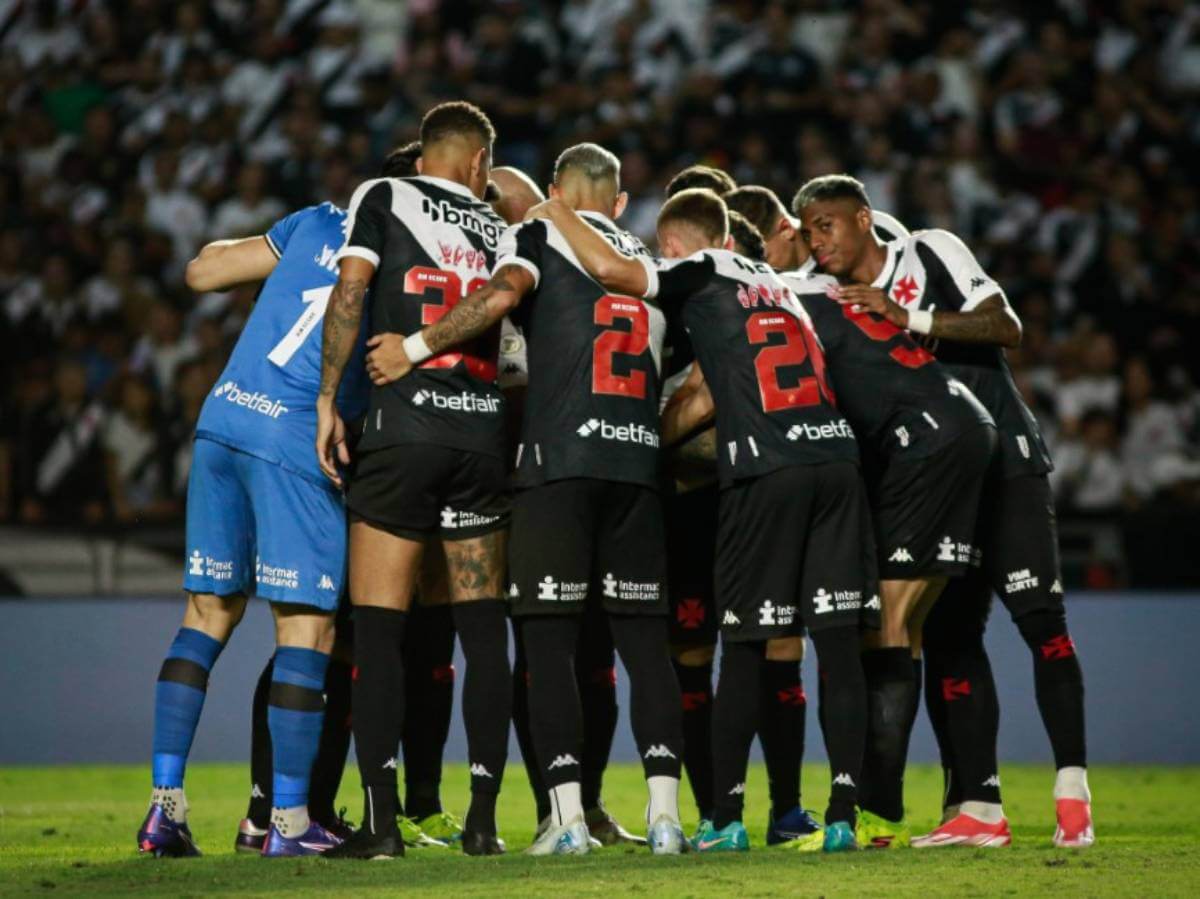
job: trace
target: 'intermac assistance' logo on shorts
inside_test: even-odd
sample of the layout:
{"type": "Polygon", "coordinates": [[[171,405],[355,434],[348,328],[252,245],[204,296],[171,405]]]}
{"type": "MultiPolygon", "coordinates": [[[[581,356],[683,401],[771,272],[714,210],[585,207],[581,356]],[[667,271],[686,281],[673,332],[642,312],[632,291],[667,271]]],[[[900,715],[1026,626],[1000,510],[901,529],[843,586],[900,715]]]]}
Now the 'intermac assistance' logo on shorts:
{"type": "Polygon", "coordinates": [[[228,380],[214,390],[213,396],[238,406],[244,407],[254,412],[276,419],[290,410],[279,401],[274,400],[264,393],[247,391],[240,388],[236,381],[228,380]]]}

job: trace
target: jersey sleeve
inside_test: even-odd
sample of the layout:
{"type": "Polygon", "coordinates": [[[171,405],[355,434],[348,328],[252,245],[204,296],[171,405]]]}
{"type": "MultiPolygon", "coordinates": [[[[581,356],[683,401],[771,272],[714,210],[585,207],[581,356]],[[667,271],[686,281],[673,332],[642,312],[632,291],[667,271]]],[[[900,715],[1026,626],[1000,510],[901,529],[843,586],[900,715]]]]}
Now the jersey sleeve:
{"type": "Polygon", "coordinates": [[[392,188],[389,179],[374,179],[363,183],[357,188],[351,200],[346,223],[346,242],[337,255],[336,260],[351,256],[365,259],[378,268],[386,239],[388,218],[392,203],[392,188]]]}
{"type": "Polygon", "coordinates": [[[677,261],[636,257],[646,270],[648,282],[647,290],[644,296],[647,299],[656,299],[661,306],[677,305],[704,287],[713,273],[713,267],[711,261],[703,257],[691,257],[677,261]]]}
{"type": "Polygon", "coordinates": [[[292,235],[303,218],[312,212],[316,207],[309,207],[292,213],[277,221],[265,235],[265,239],[270,249],[277,258],[281,258],[292,235]]]}
{"type": "Polygon", "coordinates": [[[893,240],[906,238],[910,237],[910,231],[894,216],[873,208],[871,212],[874,231],[885,243],[893,240]]]}
{"type": "Polygon", "coordinates": [[[501,322],[501,333],[499,351],[497,384],[501,390],[528,385],[527,345],[521,331],[506,315],[501,322]]]}
{"type": "Polygon", "coordinates": [[[1007,299],[998,283],[985,272],[969,249],[959,237],[940,229],[918,232],[915,238],[937,257],[950,277],[961,299],[961,305],[957,311],[969,312],[991,296],[998,295],[1007,303],[1007,299]]]}
{"type": "Polygon", "coordinates": [[[543,249],[546,245],[547,231],[547,223],[541,219],[512,225],[503,233],[498,244],[493,272],[506,265],[516,265],[525,269],[533,276],[535,290],[540,282],[543,249]]]}

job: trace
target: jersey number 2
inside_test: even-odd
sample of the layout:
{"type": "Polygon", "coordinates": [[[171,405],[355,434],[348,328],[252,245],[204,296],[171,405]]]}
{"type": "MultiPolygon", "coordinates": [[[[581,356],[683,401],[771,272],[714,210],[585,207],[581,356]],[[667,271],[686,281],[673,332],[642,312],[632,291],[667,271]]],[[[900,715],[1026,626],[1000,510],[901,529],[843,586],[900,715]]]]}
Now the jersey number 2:
{"type": "Polygon", "coordinates": [[[593,345],[592,389],[594,394],[608,394],[643,399],[646,395],[646,371],[634,369],[627,376],[614,373],[613,358],[615,354],[641,356],[649,347],[649,316],[646,308],[640,301],[626,297],[603,296],[594,305],[594,324],[611,327],[618,318],[629,321],[629,330],[609,327],[597,336],[593,345]]]}
{"type": "MultiPolygon", "coordinates": [[[[457,273],[425,266],[417,266],[408,270],[405,276],[404,291],[409,294],[424,295],[430,291],[438,291],[441,295],[441,303],[423,303],[421,307],[421,326],[433,325],[444,316],[465,296],[486,284],[487,280],[483,278],[472,279],[463,291],[462,281],[457,273]]],[[[424,368],[452,368],[461,362],[471,375],[485,381],[494,381],[497,375],[497,366],[495,352],[488,357],[459,351],[443,352],[431,358],[417,367],[424,368]]],[[[488,340],[487,334],[479,340],[488,340]]]]}
{"type": "Polygon", "coordinates": [[[786,312],[755,312],[746,321],[747,338],[752,345],[768,344],[755,356],[755,366],[759,385],[763,411],[769,413],[787,409],[817,405],[824,399],[832,405],[835,399],[825,377],[825,363],[822,350],[811,331],[798,319],[786,312]],[[794,387],[782,387],[779,382],[778,368],[803,365],[806,361],[810,362],[813,375],[799,378],[794,387]],[[783,342],[770,344],[771,334],[783,336],[783,342]]]}

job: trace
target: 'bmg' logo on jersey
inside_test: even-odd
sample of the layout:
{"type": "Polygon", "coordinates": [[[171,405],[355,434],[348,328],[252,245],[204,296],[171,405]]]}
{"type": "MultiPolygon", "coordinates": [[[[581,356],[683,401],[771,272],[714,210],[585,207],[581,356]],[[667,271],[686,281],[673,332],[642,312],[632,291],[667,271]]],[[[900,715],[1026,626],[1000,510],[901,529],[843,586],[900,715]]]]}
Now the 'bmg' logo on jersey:
{"type": "Polygon", "coordinates": [[[446,200],[434,200],[425,196],[422,200],[422,212],[434,223],[444,223],[481,236],[490,247],[494,247],[498,241],[502,230],[501,225],[482,216],[467,208],[461,208],[446,200]]]}
{"type": "Polygon", "coordinates": [[[276,419],[290,410],[280,402],[271,399],[266,393],[243,391],[235,381],[229,380],[218,386],[212,395],[216,398],[222,398],[235,405],[247,408],[257,413],[276,419]]]}

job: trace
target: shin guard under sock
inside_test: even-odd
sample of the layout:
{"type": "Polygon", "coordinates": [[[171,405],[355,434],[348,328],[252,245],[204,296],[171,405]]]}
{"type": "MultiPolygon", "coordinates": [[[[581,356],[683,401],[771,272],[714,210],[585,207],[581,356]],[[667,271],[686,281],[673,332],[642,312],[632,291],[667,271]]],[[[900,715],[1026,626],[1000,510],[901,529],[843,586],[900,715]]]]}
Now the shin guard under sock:
{"type": "Polygon", "coordinates": [[[803,756],[807,703],[801,680],[800,661],[774,661],[769,659],[765,661],[761,702],[759,735],[767,771],[773,818],[779,818],[800,805],[800,768],[803,756]]]}
{"type": "Polygon", "coordinates": [[[463,696],[463,716],[467,733],[472,798],[464,826],[474,833],[495,834],[495,798],[500,789],[507,756],[509,727],[512,713],[512,692],[511,671],[508,654],[508,604],[502,599],[483,599],[452,605],[453,621],[460,640],[465,660],[463,696]]]}
{"type": "Polygon", "coordinates": [[[830,800],[825,815],[826,824],[843,820],[853,827],[856,821],[856,805],[859,801],[857,785],[862,775],[863,751],[867,728],[867,707],[866,684],[860,652],[858,628],[836,627],[811,632],[810,637],[816,650],[820,676],[823,730],[831,774],[830,800]]]}
{"type": "Polygon", "coordinates": [[[743,818],[746,773],[751,742],[757,729],[763,664],[765,660],[765,642],[727,642],[723,641],[720,672],[713,710],[712,732],[714,779],[714,801],[713,824],[717,830],[743,818]]]}
{"type": "Polygon", "coordinates": [[[702,665],[684,665],[675,659],[674,667],[681,689],[681,702],[683,718],[684,750],[683,762],[700,819],[711,819],[713,814],[713,769],[712,728],[713,706],[713,664],[711,660],[702,665]]]}
{"type": "Polygon", "coordinates": [[[440,796],[443,755],[453,712],[455,672],[453,661],[455,635],[450,605],[418,606],[410,613],[403,653],[406,673],[406,720],[402,735],[405,772],[405,813],[410,817],[419,820],[442,811],[440,796]]]}
{"type": "Polygon", "coordinates": [[[210,671],[223,648],[221,642],[196,629],[179,628],[159,672],[155,693],[155,709],[152,766],[152,786],[178,789],[183,786],[186,763],[204,703],[210,671]]]}
{"type": "Polygon", "coordinates": [[[363,828],[376,835],[389,833],[396,828],[397,800],[397,756],[405,712],[404,672],[401,654],[407,614],[396,610],[371,606],[356,606],[354,610],[355,634],[355,668],[352,691],[354,742],[364,793],[363,828]]]}
{"type": "Polygon", "coordinates": [[[865,780],[866,790],[859,798],[861,807],[893,822],[903,819],[903,780],[909,741],[918,703],[918,695],[910,649],[906,647],[868,650],[862,653],[862,663],[867,685],[868,711],[868,728],[863,767],[869,773],[865,780]]]}

